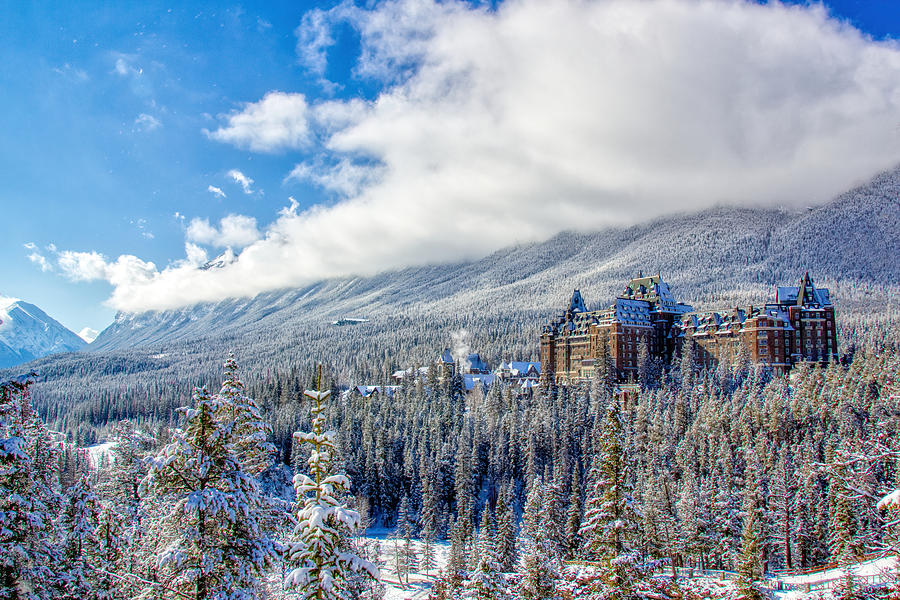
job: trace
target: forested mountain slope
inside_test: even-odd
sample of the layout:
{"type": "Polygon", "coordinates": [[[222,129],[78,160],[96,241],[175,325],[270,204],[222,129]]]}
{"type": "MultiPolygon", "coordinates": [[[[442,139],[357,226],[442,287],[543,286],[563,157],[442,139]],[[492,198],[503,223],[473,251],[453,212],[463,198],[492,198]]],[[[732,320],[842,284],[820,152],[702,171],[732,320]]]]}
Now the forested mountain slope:
{"type": "Polygon", "coordinates": [[[882,341],[894,335],[891,314],[896,312],[900,286],[900,169],[887,172],[825,205],[796,213],[772,209],[718,208],[691,215],[679,215],[636,226],[588,233],[567,231],[547,241],[504,249],[478,261],[399,270],[371,277],[328,280],[297,289],[265,293],[251,299],[232,299],[170,311],[120,315],[85,352],[55,357],[28,364],[42,376],[34,397],[46,406],[75,403],[100,396],[117,403],[123,395],[147,398],[159,411],[157,391],[162,380],[173,394],[187,394],[193,385],[214,379],[214,366],[233,349],[251,381],[255,375],[264,381],[271,373],[302,369],[319,360],[332,366],[341,381],[380,383],[392,367],[431,360],[441,348],[452,344],[451,334],[465,329],[464,341],[490,361],[537,358],[539,328],[565,304],[573,288],[580,288],[590,307],[608,303],[636,271],[662,274],[678,298],[700,309],[762,303],[772,295],[774,283],[795,284],[807,269],[818,285],[831,288],[846,341],[849,326],[873,329],[882,341]],[[369,318],[369,322],[338,327],[331,323],[343,317],[369,318]]]}

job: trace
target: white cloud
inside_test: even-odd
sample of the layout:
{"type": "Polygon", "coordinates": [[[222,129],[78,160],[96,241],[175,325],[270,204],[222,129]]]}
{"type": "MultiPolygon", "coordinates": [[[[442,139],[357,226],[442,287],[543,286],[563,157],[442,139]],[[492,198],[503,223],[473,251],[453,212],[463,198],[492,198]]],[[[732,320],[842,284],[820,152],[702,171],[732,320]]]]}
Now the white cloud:
{"type": "Polygon", "coordinates": [[[315,164],[303,163],[296,165],[286,179],[292,179],[309,181],[325,189],[346,197],[356,196],[365,188],[375,183],[384,174],[384,169],[379,165],[362,164],[354,163],[345,158],[340,160],[336,165],[326,167],[321,164],[315,164]]]}
{"type": "Polygon", "coordinates": [[[118,54],[114,66],[114,72],[120,76],[124,77],[133,76],[139,76],[143,74],[143,69],[139,67],[135,67],[132,63],[135,57],[133,56],[122,54],[118,54]]]}
{"type": "Polygon", "coordinates": [[[95,340],[99,334],[98,330],[88,327],[84,327],[77,335],[89,344],[95,340]]]}
{"type": "Polygon", "coordinates": [[[223,190],[213,185],[208,185],[208,191],[218,198],[223,198],[227,197],[223,190]]]}
{"type": "MultiPolygon", "coordinates": [[[[212,226],[207,219],[196,218],[191,221],[186,232],[186,238],[190,242],[220,247],[243,248],[260,239],[260,233],[258,229],[256,219],[248,216],[231,214],[220,220],[219,227],[212,226]]],[[[187,248],[189,262],[195,262],[191,257],[192,248],[187,248]]]]}
{"type": "Polygon", "coordinates": [[[206,250],[199,246],[190,242],[186,242],[185,245],[186,263],[191,266],[201,266],[208,262],[208,255],[206,250]]]}
{"type": "Polygon", "coordinates": [[[259,152],[275,152],[287,149],[296,149],[306,146],[309,141],[309,128],[307,120],[308,107],[304,95],[273,91],[268,93],[259,102],[246,104],[241,111],[232,113],[226,117],[227,125],[212,132],[205,131],[209,137],[215,140],[259,152]]]}
{"type": "Polygon", "coordinates": [[[244,193],[249,195],[253,193],[252,186],[255,181],[238,170],[233,169],[228,171],[227,175],[242,187],[244,193]]]}
{"type": "Polygon", "coordinates": [[[33,263],[37,264],[40,268],[42,272],[52,271],[52,266],[46,257],[36,252],[33,252],[28,255],[28,259],[33,263]]]}
{"type": "MultiPolygon", "coordinates": [[[[563,229],[591,229],[721,204],[803,206],[823,201],[900,161],[897,116],[900,112],[900,46],[895,42],[874,42],[846,24],[830,19],[822,6],[790,6],[735,0],[566,1],[512,0],[491,11],[452,1],[403,0],[382,3],[369,12],[346,2],[303,23],[321,31],[313,36],[308,68],[326,71],[318,61],[331,43],[326,29],[343,20],[360,31],[362,50],[356,73],[378,78],[383,88],[375,101],[328,101],[308,107],[305,100],[287,111],[315,129],[327,152],[301,158],[295,175],[348,195],[338,203],[300,211],[292,204],[227,266],[202,271],[181,260],[148,278],[116,288],[110,303],[124,310],[163,308],[297,285],[330,276],[371,274],[388,268],[475,257],[515,242],[544,239],[563,229]]],[[[291,126],[252,116],[262,112],[271,94],[237,114],[221,132],[231,143],[268,149],[298,147],[291,126]]],[[[224,237],[223,227],[208,224],[210,241],[224,237]]]]}
{"type": "Polygon", "coordinates": [[[155,117],[149,114],[142,113],[134,120],[134,131],[152,131],[161,127],[162,123],[155,117]]]}
{"type": "MultiPolygon", "coordinates": [[[[42,272],[52,271],[53,267],[51,263],[40,251],[35,243],[31,242],[28,242],[22,245],[25,249],[30,251],[27,255],[27,259],[38,266],[42,272]]],[[[46,248],[52,252],[56,250],[55,245],[51,244],[46,248]]]]}
{"type": "Polygon", "coordinates": [[[106,280],[116,288],[142,287],[151,282],[158,274],[154,263],[144,261],[133,255],[121,255],[114,261],[108,261],[104,255],[94,252],[60,251],[57,257],[57,264],[64,275],[73,281],[87,281],[106,280]]]}
{"type": "Polygon", "coordinates": [[[58,262],[59,266],[65,275],[72,281],[92,281],[106,279],[107,263],[105,257],[99,253],[93,251],[89,252],[63,251],[58,255],[58,262]]]}

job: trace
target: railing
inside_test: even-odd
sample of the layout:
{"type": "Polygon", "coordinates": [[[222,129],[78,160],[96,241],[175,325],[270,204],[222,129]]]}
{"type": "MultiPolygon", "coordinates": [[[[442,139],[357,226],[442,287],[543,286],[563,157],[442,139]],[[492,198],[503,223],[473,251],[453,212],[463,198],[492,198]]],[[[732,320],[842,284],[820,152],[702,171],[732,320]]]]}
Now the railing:
{"type": "MultiPolygon", "coordinates": [[[[840,565],[827,565],[814,569],[803,571],[778,571],[766,574],[760,583],[764,586],[775,591],[792,590],[800,590],[808,592],[815,590],[828,590],[842,585],[848,578],[847,574],[842,574],[811,582],[787,582],[782,578],[810,576],[840,567],[840,565]]],[[[684,567],[675,567],[675,577],[688,579],[698,577],[712,578],[726,581],[736,579],[739,574],[733,571],[684,567]]],[[[897,574],[893,570],[887,569],[881,572],[865,574],[853,574],[851,566],[851,573],[853,585],[863,587],[882,585],[898,581],[897,574]]],[[[672,566],[660,566],[656,572],[656,576],[672,576],[672,566]]],[[[876,558],[880,555],[871,555],[868,559],[876,558]]]]}

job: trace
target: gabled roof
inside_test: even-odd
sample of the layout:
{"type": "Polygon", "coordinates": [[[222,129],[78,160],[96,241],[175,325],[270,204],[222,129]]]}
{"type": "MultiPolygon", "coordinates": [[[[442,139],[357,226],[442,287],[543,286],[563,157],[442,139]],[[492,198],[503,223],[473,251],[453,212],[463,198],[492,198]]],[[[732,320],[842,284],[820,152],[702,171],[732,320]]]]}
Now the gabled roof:
{"type": "Polygon", "coordinates": [[[570,301],[569,309],[572,313],[583,312],[587,312],[586,306],[581,295],[579,290],[575,289],[573,293],[572,297],[570,301]]]}
{"type": "Polygon", "coordinates": [[[809,306],[813,305],[826,306],[831,305],[829,289],[823,288],[816,288],[808,272],[804,274],[799,286],[780,286],[776,287],[776,304],[784,305],[809,306]]]}
{"type": "Polygon", "coordinates": [[[541,362],[537,361],[533,362],[519,361],[511,361],[507,363],[502,363],[498,369],[497,373],[508,373],[514,377],[524,377],[529,375],[529,372],[535,376],[540,375],[541,362]]]}

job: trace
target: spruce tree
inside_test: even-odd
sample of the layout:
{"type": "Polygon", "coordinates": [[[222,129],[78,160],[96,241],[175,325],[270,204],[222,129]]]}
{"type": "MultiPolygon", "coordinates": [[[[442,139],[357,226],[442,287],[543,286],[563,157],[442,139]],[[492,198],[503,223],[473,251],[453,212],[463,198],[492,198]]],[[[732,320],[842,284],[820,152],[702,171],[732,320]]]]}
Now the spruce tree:
{"type": "Polygon", "coordinates": [[[16,598],[41,599],[54,597],[58,581],[55,572],[61,559],[54,543],[56,531],[52,516],[59,513],[60,497],[54,490],[52,482],[56,453],[48,431],[31,406],[27,383],[12,381],[0,384],[0,598],[16,598]]]}
{"type": "Polygon", "coordinates": [[[325,430],[326,403],[332,394],[330,390],[307,390],[303,395],[312,401],[312,432],[298,432],[294,434],[295,444],[307,444],[313,447],[308,462],[311,476],[301,473],[295,474],[294,481],[299,508],[293,542],[287,544],[285,560],[294,567],[284,580],[289,587],[298,587],[304,599],[333,600],[343,598],[345,582],[352,573],[367,573],[374,579],[381,579],[376,565],[347,551],[347,539],[359,526],[360,515],[341,502],[351,486],[347,475],[336,472],[335,462],[338,458],[334,432],[325,430]]]}
{"type": "Polygon", "coordinates": [[[216,598],[225,592],[234,598],[256,598],[260,577],[271,563],[274,553],[273,543],[259,523],[267,506],[256,481],[242,470],[230,424],[217,421],[214,415],[221,402],[212,398],[204,388],[194,391],[195,407],[179,409],[184,418],[183,428],[175,432],[172,442],[150,461],[149,473],[142,483],[142,496],[164,504],[164,514],[154,525],[158,550],[156,564],[159,569],[160,585],[154,594],[170,597],[189,595],[197,600],[216,598]]]}
{"type": "Polygon", "coordinates": [[[125,577],[124,557],[137,549],[127,547],[124,529],[117,512],[108,505],[104,505],[101,509],[98,519],[96,534],[98,545],[97,560],[102,569],[97,572],[96,590],[99,599],[104,600],[124,597],[125,593],[127,577],[125,577]]]}
{"type": "Polygon", "coordinates": [[[495,548],[500,567],[503,572],[513,572],[517,558],[516,536],[515,517],[512,504],[512,489],[507,485],[502,488],[498,500],[496,512],[497,520],[497,530],[495,540],[495,548]]]}
{"type": "Polygon", "coordinates": [[[423,543],[421,567],[426,574],[436,566],[436,556],[434,544],[437,537],[438,524],[437,519],[437,497],[434,488],[433,478],[430,472],[423,477],[423,497],[422,508],[419,520],[421,527],[420,533],[423,543]]]}
{"type": "Polygon", "coordinates": [[[262,416],[262,409],[255,399],[246,395],[243,384],[238,373],[238,366],[232,353],[224,363],[224,380],[218,393],[213,397],[215,402],[215,419],[221,423],[231,425],[232,450],[235,454],[243,471],[252,477],[256,477],[269,467],[274,462],[275,446],[268,441],[272,429],[262,416]]]}
{"type": "Polygon", "coordinates": [[[99,502],[86,476],[82,475],[75,484],[66,491],[64,509],[60,519],[60,528],[63,534],[62,555],[64,590],[60,597],[65,599],[78,600],[97,599],[102,590],[96,590],[98,577],[93,564],[99,559],[99,542],[96,533],[99,522],[99,502]]]}
{"type": "Polygon", "coordinates": [[[462,598],[466,600],[501,600],[508,597],[496,548],[494,527],[489,510],[486,506],[483,511],[481,525],[477,538],[477,546],[478,558],[474,569],[469,578],[465,583],[462,598]]]}
{"type": "Polygon", "coordinates": [[[524,598],[528,600],[546,599],[555,597],[556,582],[559,576],[559,568],[558,557],[553,550],[551,542],[545,534],[542,525],[541,511],[545,504],[544,498],[546,491],[544,484],[537,478],[528,491],[523,519],[523,552],[519,572],[521,576],[517,592],[524,598]],[[529,524],[526,529],[525,523],[529,524]]]}
{"type": "Polygon", "coordinates": [[[631,486],[629,479],[629,464],[624,447],[622,424],[616,404],[612,404],[608,409],[599,440],[599,452],[595,459],[594,473],[591,478],[593,482],[586,504],[584,523],[580,531],[585,541],[585,549],[589,557],[601,561],[601,576],[608,585],[628,593],[637,574],[635,546],[638,517],[633,505],[631,486]]]}
{"type": "Polygon", "coordinates": [[[566,556],[570,558],[575,557],[579,552],[582,542],[582,538],[580,532],[582,517],[582,492],[578,466],[576,465],[572,472],[566,524],[566,556]]]}
{"type": "Polygon", "coordinates": [[[758,600],[762,598],[756,583],[762,578],[759,513],[755,491],[750,491],[747,495],[739,561],[737,584],[743,596],[749,600],[758,600]]]}

